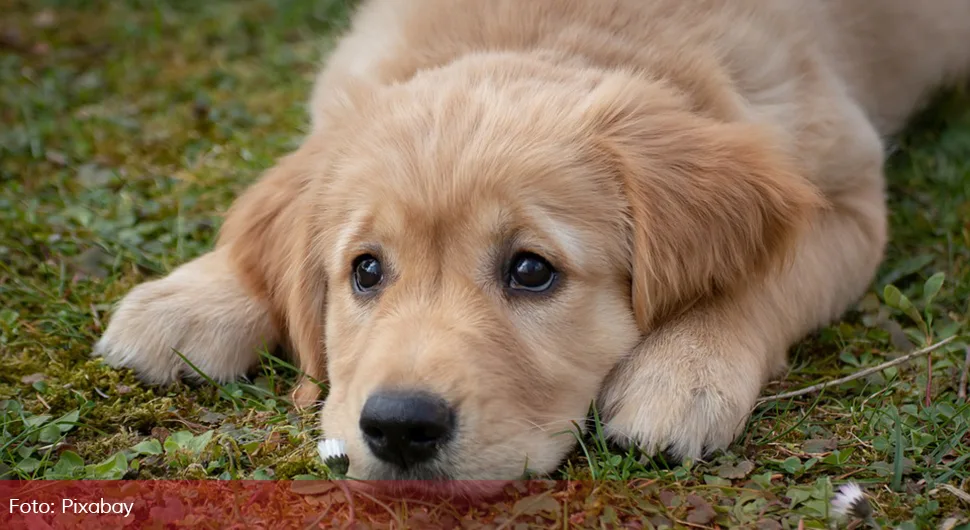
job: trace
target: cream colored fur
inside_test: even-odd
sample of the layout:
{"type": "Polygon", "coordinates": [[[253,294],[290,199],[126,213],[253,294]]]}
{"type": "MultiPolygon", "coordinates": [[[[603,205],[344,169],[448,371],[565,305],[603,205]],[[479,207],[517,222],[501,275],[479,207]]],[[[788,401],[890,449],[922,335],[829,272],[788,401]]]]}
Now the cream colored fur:
{"type": "MultiPolygon", "coordinates": [[[[347,440],[352,474],[364,478],[396,477],[365,450],[356,421],[366,396],[379,387],[421,388],[441,394],[459,407],[460,435],[436,464],[439,478],[512,478],[526,467],[545,472],[555,468],[575,441],[566,432],[595,399],[612,438],[693,458],[729,444],[742,428],[764,382],[783,372],[787,348],[815,328],[834,320],[869,287],[887,238],[882,139],[894,133],[938,85],[966,78],[970,64],[970,0],[692,0],[373,0],[365,3],[316,82],[309,109],[314,128],[299,151],[285,158],[237,201],[227,219],[217,250],[133,291],[122,300],[96,350],[113,365],[133,367],[148,381],[165,384],[189,373],[173,348],[218,380],[238,378],[254,363],[254,348],[284,341],[309,375],[330,380],[322,418],[325,435],[347,440]],[[542,253],[562,272],[562,286],[545,298],[517,299],[502,293],[497,255],[519,248],[542,253]],[[349,288],[350,263],[359,252],[377,246],[394,271],[377,300],[363,303],[349,288]]],[[[303,384],[297,402],[312,403],[316,388],[303,384]]]]}

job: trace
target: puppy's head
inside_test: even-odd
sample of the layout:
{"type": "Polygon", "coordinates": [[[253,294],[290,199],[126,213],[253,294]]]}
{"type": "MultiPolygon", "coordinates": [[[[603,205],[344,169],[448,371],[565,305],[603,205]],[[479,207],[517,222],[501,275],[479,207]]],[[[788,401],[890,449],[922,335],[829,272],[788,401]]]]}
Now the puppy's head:
{"type": "Polygon", "coordinates": [[[780,259],[816,198],[774,153],[770,138],[748,126],[717,123],[691,112],[686,101],[666,87],[629,76],[570,71],[499,57],[469,61],[421,75],[406,83],[358,94],[320,158],[300,165],[316,173],[301,198],[304,222],[299,262],[290,265],[292,305],[313,318],[289,318],[295,336],[313,337],[308,327],[318,327],[328,358],[329,393],[322,415],[324,434],[347,441],[351,476],[370,479],[513,479],[526,470],[552,472],[575,442],[575,425],[581,425],[606,375],[656,323],[705,296],[730,289],[780,259]]]}

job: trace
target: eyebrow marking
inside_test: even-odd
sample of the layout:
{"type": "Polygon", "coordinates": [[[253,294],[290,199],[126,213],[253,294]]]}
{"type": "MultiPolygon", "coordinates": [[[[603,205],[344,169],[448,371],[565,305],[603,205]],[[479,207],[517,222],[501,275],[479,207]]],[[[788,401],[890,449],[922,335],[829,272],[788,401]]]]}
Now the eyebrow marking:
{"type": "Polygon", "coordinates": [[[363,210],[356,210],[347,223],[338,233],[336,241],[337,254],[342,261],[350,250],[351,244],[368,222],[368,214],[363,210]]]}
{"type": "Polygon", "coordinates": [[[527,220],[532,222],[538,232],[533,237],[549,238],[555,246],[556,253],[561,254],[561,258],[582,269],[585,265],[583,261],[585,244],[583,239],[576,228],[570,224],[553,218],[539,208],[528,208],[525,213],[527,220]]]}

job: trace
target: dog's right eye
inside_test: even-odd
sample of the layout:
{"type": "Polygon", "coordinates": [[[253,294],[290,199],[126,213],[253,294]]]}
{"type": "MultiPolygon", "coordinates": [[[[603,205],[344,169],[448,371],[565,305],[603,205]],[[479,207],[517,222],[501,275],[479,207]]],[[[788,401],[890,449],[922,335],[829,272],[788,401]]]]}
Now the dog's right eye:
{"type": "Polygon", "coordinates": [[[558,274],[552,266],[545,258],[530,252],[521,252],[512,258],[508,279],[508,286],[514,291],[525,291],[535,293],[547,292],[555,284],[558,274]]]}
{"type": "Polygon", "coordinates": [[[381,284],[383,277],[383,272],[381,263],[375,256],[368,254],[364,254],[355,259],[353,265],[353,286],[357,292],[364,293],[372,290],[381,284]]]}

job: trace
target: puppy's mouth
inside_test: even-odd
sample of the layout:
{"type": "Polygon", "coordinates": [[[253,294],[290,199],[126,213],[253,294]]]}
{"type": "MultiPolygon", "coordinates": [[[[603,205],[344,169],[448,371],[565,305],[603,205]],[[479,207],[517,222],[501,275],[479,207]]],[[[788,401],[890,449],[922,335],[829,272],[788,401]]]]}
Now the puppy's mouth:
{"type": "Polygon", "coordinates": [[[369,482],[379,483],[386,482],[391,483],[395,482],[406,483],[410,482],[419,483],[425,483],[429,485],[453,481],[455,477],[453,473],[449,472],[444,465],[433,462],[429,462],[422,464],[403,467],[397,465],[382,463],[370,465],[366,470],[364,477],[347,477],[353,480],[363,480],[369,482]]]}

